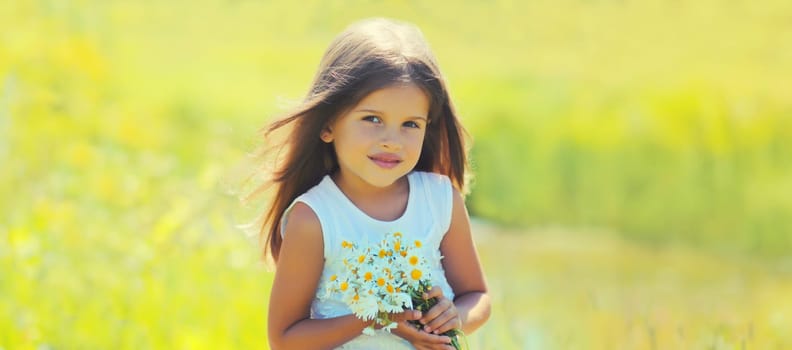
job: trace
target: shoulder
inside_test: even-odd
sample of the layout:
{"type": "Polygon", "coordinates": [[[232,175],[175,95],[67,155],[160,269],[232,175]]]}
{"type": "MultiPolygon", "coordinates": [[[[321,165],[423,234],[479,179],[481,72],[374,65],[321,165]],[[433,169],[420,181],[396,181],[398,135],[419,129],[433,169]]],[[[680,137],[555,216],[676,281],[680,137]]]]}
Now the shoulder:
{"type": "Polygon", "coordinates": [[[310,206],[303,202],[296,202],[289,212],[286,217],[284,231],[284,240],[306,239],[321,242],[322,232],[321,223],[318,216],[310,206]]]}
{"type": "Polygon", "coordinates": [[[416,171],[411,174],[417,181],[415,181],[419,192],[423,197],[423,205],[433,218],[433,222],[437,225],[438,232],[442,234],[446,233],[449,227],[452,216],[455,201],[454,197],[458,197],[455,189],[452,185],[448,176],[440,174],[429,172],[416,171]]]}
{"type": "Polygon", "coordinates": [[[451,184],[450,179],[445,175],[431,172],[417,171],[412,172],[412,176],[419,179],[426,184],[443,186],[451,184]]]}
{"type": "Polygon", "coordinates": [[[320,203],[330,197],[332,192],[332,187],[331,189],[333,183],[329,176],[324,176],[318,183],[310,187],[307,191],[303,193],[295,199],[295,202],[303,202],[307,203],[310,207],[316,210],[315,203],[320,203]]]}
{"type": "Polygon", "coordinates": [[[327,203],[330,197],[326,178],[319,182],[319,184],[315,185],[308,190],[297,197],[292,202],[287,208],[281,218],[281,236],[285,235],[287,227],[292,227],[305,228],[305,224],[314,228],[321,227],[320,223],[322,218],[327,217],[328,207],[327,203]]]}
{"type": "MultiPolygon", "coordinates": [[[[466,213],[467,209],[466,208],[465,200],[461,193],[455,187],[451,186],[452,206],[452,212],[456,215],[463,212],[466,213]]],[[[467,214],[464,215],[467,216],[467,214]]]]}
{"type": "Polygon", "coordinates": [[[440,196],[449,199],[448,197],[451,193],[453,187],[448,176],[430,172],[416,171],[411,174],[413,179],[417,180],[418,186],[424,188],[431,197],[440,196]]]}

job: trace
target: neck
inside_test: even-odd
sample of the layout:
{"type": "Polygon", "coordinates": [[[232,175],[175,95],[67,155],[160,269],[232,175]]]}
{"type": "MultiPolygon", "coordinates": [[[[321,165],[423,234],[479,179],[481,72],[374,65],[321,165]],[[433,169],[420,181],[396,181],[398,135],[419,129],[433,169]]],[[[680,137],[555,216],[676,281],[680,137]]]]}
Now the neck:
{"type": "Polygon", "coordinates": [[[346,196],[353,200],[361,200],[365,201],[370,199],[379,198],[387,198],[391,196],[406,193],[409,191],[408,181],[406,175],[400,178],[390,185],[383,187],[373,186],[359,179],[352,179],[342,176],[338,171],[330,176],[336,184],[346,196]]]}
{"type": "Polygon", "coordinates": [[[348,178],[334,174],[333,179],[336,185],[351,202],[355,206],[366,215],[377,220],[386,221],[393,221],[403,216],[407,208],[409,193],[410,190],[408,180],[404,175],[392,184],[384,187],[379,187],[373,186],[360,179],[348,178]]]}

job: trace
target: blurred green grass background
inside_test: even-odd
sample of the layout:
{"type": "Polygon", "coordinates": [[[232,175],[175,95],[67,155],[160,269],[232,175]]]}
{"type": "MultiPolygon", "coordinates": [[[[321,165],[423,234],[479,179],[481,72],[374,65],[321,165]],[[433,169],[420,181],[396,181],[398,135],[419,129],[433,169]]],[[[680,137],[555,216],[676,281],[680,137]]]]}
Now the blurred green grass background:
{"type": "Polygon", "coordinates": [[[256,242],[236,226],[250,221],[261,208],[240,205],[238,179],[261,126],[304,95],[325,46],[349,22],[372,15],[405,19],[420,26],[435,50],[462,118],[473,138],[474,187],[468,202],[494,299],[493,320],[469,339],[474,348],[523,349],[570,348],[670,348],[759,349],[792,347],[792,303],[786,299],[792,290],[792,92],[788,82],[792,72],[792,4],[784,1],[611,1],[385,2],[128,1],[25,1],[0,2],[0,275],[0,348],[266,348],[266,303],[271,274],[257,259],[256,242]]]}

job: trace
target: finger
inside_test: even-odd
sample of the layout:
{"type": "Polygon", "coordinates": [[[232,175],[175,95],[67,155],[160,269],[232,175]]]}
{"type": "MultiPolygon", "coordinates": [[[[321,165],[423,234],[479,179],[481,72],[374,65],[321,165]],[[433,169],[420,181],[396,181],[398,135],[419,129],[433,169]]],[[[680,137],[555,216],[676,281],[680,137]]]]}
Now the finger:
{"type": "Polygon", "coordinates": [[[431,334],[418,331],[422,334],[420,339],[425,342],[437,346],[439,346],[451,344],[451,338],[446,336],[431,334]]]}
{"type": "Polygon", "coordinates": [[[422,313],[420,311],[416,310],[405,310],[404,312],[392,314],[391,317],[392,320],[397,322],[402,321],[413,321],[418,320],[422,317],[422,313]]]}
{"type": "Polygon", "coordinates": [[[455,348],[451,345],[448,343],[444,343],[446,344],[433,344],[433,347],[432,345],[431,349],[436,350],[455,350],[455,348]]]}
{"type": "Polygon", "coordinates": [[[461,327],[461,322],[458,317],[453,317],[443,324],[437,327],[432,333],[439,334],[443,334],[454,329],[460,329],[461,327]]]}
{"type": "Polygon", "coordinates": [[[447,344],[414,344],[416,350],[454,350],[456,349],[452,346],[447,344]]]}
{"type": "Polygon", "coordinates": [[[424,299],[430,299],[434,297],[438,297],[438,298],[443,296],[443,291],[441,287],[439,286],[432,286],[428,291],[423,294],[424,299]]]}
{"type": "Polygon", "coordinates": [[[421,323],[425,325],[429,323],[437,317],[446,310],[453,307],[453,303],[447,298],[441,296],[438,300],[437,304],[436,304],[430,309],[423,314],[420,320],[421,323]]]}
{"type": "Polygon", "coordinates": [[[425,350],[423,349],[430,350],[454,350],[456,349],[452,346],[447,344],[431,344],[427,345],[417,345],[416,348],[418,350],[425,350]]]}
{"type": "Polygon", "coordinates": [[[427,344],[436,345],[451,344],[451,337],[427,333],[423,331],[417,329],[411,325],[402,322],[398,325],[401,327],[400,330],[404,335],[404,337],[410,339],[414,343],[420,343],[427,344]]]}
{"type": "Polygon", "coordinates": [[[425,333],[416,328],[413,324],[408,323],[404,321],[399,322],[396,330],[399,336],[406,339],[410,340],[412,342],[419,337],[423,336],[425,333]]]}
{"type": "Polygon", "coordinates": [[[453,308],[448,308],[438,315],[428,323],[424,325],[424,330],[427,332],[442,333],[445,331],[438,332],[436,331],[441,329],[442,326],[458,317],[456,310],[453,308]]]}

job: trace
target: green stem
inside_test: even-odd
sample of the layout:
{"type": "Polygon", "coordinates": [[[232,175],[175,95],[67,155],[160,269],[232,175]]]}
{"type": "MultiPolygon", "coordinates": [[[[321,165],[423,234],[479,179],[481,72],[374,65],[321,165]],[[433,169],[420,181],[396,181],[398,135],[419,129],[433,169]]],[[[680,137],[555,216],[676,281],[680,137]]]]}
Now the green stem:
{"type": "MultiPolygon", "coordinates": [[[[430,291],[431,285],[425,281],[421,281],[418,289],[411,291],[411,296],[414,309],[422,312],[422,313],[427,311],[437,304],[437,298],[423,299],[423,293],[430,291]]],[[[459,340],[460,335],[465,341],[466,349],[470,349],[465,334],[459,329],[452,329],[440,335],[449,336],[452,340],[452,346],[458,350],[463,350],[459,340]]],[[[408,322],[412,324],[418,329],[422,330],[425,326],[417,320],[408,322]]]]}

